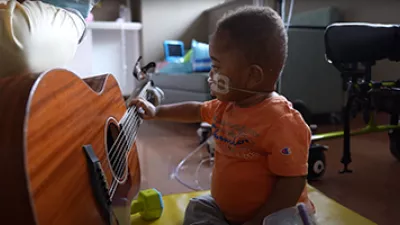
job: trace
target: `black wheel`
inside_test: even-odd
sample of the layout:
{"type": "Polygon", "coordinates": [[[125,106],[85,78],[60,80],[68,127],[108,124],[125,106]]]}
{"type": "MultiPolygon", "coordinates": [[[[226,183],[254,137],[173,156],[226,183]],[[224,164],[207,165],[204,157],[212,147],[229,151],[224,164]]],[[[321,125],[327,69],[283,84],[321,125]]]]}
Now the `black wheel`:
{"type": "Polygon", "coordinates": [[[324,151],[322,148],[310,148],[308,163],[308,174],[307,178],[309,181],[313,181],[318,180],[325,174],[326,168],[326,159],[324,151]]]}
{"type": "Polygon", "coordinates": [[[311,112],[303,101],[299,100],[296,100],[292,102],[293,106],[293,108],[297,110],[302,116],[305,122],[309,125],[312,123],[312,114],[311,112]]]}
{"type": "Polygon", "coordinates": [[[400,130],[398,129],[391,129],[393,130],[389,130],[388,134],[389,134],[390,147],[390,151],[393,156],[398,160],[400,161],[400,130]]]}

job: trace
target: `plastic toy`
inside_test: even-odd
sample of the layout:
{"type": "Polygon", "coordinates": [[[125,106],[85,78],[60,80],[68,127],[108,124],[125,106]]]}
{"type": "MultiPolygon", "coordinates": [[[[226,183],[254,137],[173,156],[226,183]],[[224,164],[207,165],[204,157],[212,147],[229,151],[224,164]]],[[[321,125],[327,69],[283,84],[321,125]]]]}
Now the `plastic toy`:
{"type": "Polygon", "coordinates": [[[155,189],[149,189],[141,191],[140,191],[138,195],[138,198],[132,202],[131,207],[131,214],[141,213],[140,214],[141,218],[144,220],[155,220],[160,218],[162,214],[164,207],[164,205],[161,193],[155,189]]]}
{"type": "Polygon", "coordinates": [[[174,40],[165,40],[163,46],[164,46],[165,60],[168,62],[182,63],[184,59],[185,50],[184,49],[184,44],[182,41],[174,40]]]}
{"type": "Polygon", "coordinates": [[[195,40],[192,40],[191,47],[191,48],[193,52],[191,58],[193,71],[196,72],[209,72],[211,69],[211,59],[209,55],[209,45],[205,43],[199,42],[195,40]]]}
{"type": "Polygon", "coordinates": [[[167,73],[171,74],[178,73],[206,72],[208,72],[211,70],[211,59],[209,55],[209,45],[205,43],[199,42],[193,39],[191,43],[191,48],[184,54],[184,44],[182,41],[172,40],[168,40],[164,41],[165,62],[167,62],[158,68],[158,72],[163,73],[167,73]]]}

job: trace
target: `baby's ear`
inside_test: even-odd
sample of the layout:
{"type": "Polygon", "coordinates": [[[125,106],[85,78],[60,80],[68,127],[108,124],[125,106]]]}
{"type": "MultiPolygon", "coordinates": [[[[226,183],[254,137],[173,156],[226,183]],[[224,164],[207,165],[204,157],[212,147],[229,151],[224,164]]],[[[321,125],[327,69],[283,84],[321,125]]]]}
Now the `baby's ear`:
{"type": "Polygon", "coordinates": [[[251,85],[254,86],[255,86],[262,82],[264,78],[264,74],[265,75],[262,68],[260,66],[256,65],[252,65],[250,68],[249,75],[251,81],[251,85]]]}

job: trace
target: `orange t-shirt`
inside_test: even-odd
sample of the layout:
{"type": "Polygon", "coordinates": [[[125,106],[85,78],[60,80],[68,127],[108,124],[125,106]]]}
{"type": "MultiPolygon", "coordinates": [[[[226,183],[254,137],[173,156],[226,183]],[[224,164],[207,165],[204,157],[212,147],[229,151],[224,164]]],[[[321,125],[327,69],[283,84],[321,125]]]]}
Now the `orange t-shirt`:
{"type": "MultiPolygon", "coordinates": [[[[217,99],[205,102],[200,109],[203,121],[212,124],[212,133],[215,140],[215,162],[213,170],[211,189],[211,194],[229,222],[243,223],[253,218],[261,207],[266,203],[278,176],[306,176],[308,172],[308,155],[311,138],[311,133],[309,127],[304,121],[299,112],[292,108],[292,104],[283,96],[275,96],[267,99],[249,108],[241,108],[232,103],[221,102],[217,99]]],[[[307,190],[305,186],[299,202],[303,202],[314,211],[314,206],[308,198],[307,190]]]]}

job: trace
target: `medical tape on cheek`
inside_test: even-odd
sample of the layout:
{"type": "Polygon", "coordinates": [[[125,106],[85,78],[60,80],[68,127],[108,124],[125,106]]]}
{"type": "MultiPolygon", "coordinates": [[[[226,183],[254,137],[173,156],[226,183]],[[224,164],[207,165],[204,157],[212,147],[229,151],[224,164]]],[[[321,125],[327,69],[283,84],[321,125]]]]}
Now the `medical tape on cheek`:
{"type": "Polygon", "coordinates": [[[211,86],[211,89],[215,92],[222,94],[227,94],[229,91],[229,87],[230,81],[228,77],[220,74],[219,73],[215,73],[213,78],[213,82],[211,86]]]}
{"type": "Polygon", "coordinates": [[[248,93],[257,94],[264,94],[272,92],[276,90],[262,91],[254,91],[245,89],[235,88],[230,86],[230,81],[229,77],[219,74],[220,73],[216,73],[213,75],[211,87],[212,92],[213,91],[220,94],[226,94],[231,90],[239,91],[248,93]]]}

